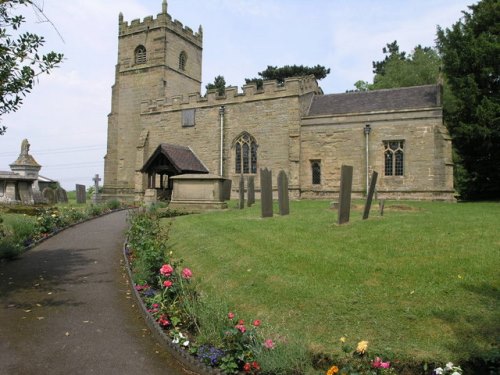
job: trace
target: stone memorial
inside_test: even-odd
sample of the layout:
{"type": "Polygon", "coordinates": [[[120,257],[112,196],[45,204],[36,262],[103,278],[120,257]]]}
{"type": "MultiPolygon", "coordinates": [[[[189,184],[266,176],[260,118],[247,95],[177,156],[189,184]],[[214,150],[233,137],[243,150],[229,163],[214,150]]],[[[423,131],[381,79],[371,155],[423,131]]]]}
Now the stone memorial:
{"type": "Polygon", "coordinates": [[[280,215],[289,215],[289,206],[288,183],[288,178],[285,172],[281,170],[278,175],[277,183],[278,187],[278,191],[279,209],[280,215]]]}
{"type": "Polygon", "coordinates": [[[383,199],[379,201],[379,212],[380,216],[383,216],[384,211],[385,201],[384,199],[383,199]]]}
{"type": "Polygon", "coordinates": [[[52,205],[56,203],[56,196],[55,192],[52,188],[48,187],[44,189],[43,188],[42,195],[47,202],[47,203],[52,205]]]}
{"type": "Polygon", "coordinates": [[[86,202],[86,185],[76,184],[76,203],[79,204],[85,204],[86,202]]]}
{"type": "Polygon", "coordinates": [[[254,176],[249,176],[247,182],[247,206],[250,207],[255,203],[255,189],[254,176]]]}
{"type": "Polygon", "coordinates": [[[94,192],[92,198],[92,202],[95,204],[99,203],[100,199],[99,194],[99,183],[101,180],[101,179],[98,174],[96,174],[93,179],[94,183],[94,192]]]}
{"type": "Polygon", "coordinates": [[[261,209],[263,218],[268,217],[273,217],[273,207],[272,184],[272,172],[266,168],[267,169],[260,169],[261,191],[261,209]]]}
{"type": "Polygon", "coordinates": [[[58,203],[67,203],[68,201],[67,194],[66,190],[60,187],[59,187],[55,189],[55,193],[56,199],[58,203]]]}
{"type": "Polygon", "coordinates": [[[239,184],[239,209],[243,209],[245,206],[245,198],[244,183],[244,179],[243,175],[240,175],[239,184]]]}
{"type": "Polygon", "coordinates": [[[378,176],[377,172],[373,171],[367,196],[367,199],[365,205],[363,216],[363,220],[367,219],[369,215],[370,210],[375,189],[378,176]]]}
{"type": "Polygon", "coordinates": [[[341,170],[340,192],[339,195],[338,221],[339,225],[349,222],[350,215],[351,201],[352,184],[353,168],[352,166],[342,165],[341,170]]]}
{"type": "Polygon", "coordinates": [[[231,199],[231,195],[232,181],[231,179],[224,179],[222,185],[221,194],[221,198],[220,196],[221,201],[226,201],[231,199]]]}

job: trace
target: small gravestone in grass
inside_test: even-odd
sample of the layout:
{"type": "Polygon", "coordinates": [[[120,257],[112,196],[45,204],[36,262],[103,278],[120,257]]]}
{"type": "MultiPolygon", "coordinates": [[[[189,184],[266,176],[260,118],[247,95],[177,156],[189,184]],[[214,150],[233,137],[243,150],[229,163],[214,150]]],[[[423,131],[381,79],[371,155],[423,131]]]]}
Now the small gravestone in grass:
{"type": "Polygon", "coordinates": [[[56,196],[55,192],[52,188],[48,187],[47,187],[43,189],[42,194],[42,195],[49,205],[50,203],[51,205],[56,203],[56,196]]]}
{"type": "Polygon", "coordinates": [[[66,190],[60,187],[59,187],[55,189],[55,191],[56,199],[58,203],[67,203],[68,201],[67,194],[66,190]]]}
{"type": "Polygon", "coordinates": [[[260,169],[261,195],[261,210],[263,218],[268,217],[273,217],[273,208],[272,185],[272,175],[271,171],[267,169],[260,169]]]}
{"type": "Polygon", "coordinates": [[[282,169],[278,175],[277,183],[278,187],[278,191],[279,209],[280,215],[289,215],[289,206],[288,183],[288,179],[286,174],[282,169]]]}
{"type": "Polygon", "coordinates": [[[76,202],[79,204],[85,204],[86,202],[86,189],[85,185],[77,184],[76,185],[76,202]]]}
{"type": "Polygon", "coordinates": [[[243,209],[245,205],[245,198],[244,183],[244,179],[243,175],[240,176],[239,185],[239,206],[238,204],[239,209],[243,209]]]}
{"type": "Polygon", "coordinates": [[[352,185],[353,167],[351,166],[342,165],[341,170],[340,192],[339,197],[338,220],[339,225],[349,222],[350,214],[352,185]]]}
{"type": "Polygon", "coordinates": [[[379,201],[379,212],[380,216],[383,216],[384,212],[385,200],[383,199],[379,201]]]}
{"type": "Polygon", "coordinates": [[[250,207],[255,203],[255,193],[254,176],[249,176],[247,182],[247,206],[250,207]]]}
{"type": "Polygon", "coordinates": [[[377,172],[373,171],[372,175],[368,192],[367,199],[365,205],[363,216],[363,219],[367,219],[369,215],[370,210],[375,189],[377,180],[378,174],[377,172]]]}

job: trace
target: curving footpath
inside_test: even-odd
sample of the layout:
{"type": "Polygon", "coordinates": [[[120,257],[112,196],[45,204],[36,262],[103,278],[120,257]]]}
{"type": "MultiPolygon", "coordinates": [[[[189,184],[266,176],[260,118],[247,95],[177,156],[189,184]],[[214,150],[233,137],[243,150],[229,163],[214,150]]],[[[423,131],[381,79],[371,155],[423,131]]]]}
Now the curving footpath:
{"type": "Polygon", "coordinates": [[[45,241],[26,253],[17,260],[0,264],[0,374],[26,375],[89,374],[159,374],[178,375],[190,373],[155,341],[146,325],[133,298],[123,265],[122,247],[126,228],[126,211],[120,211],[72,227],[45,241]]]}

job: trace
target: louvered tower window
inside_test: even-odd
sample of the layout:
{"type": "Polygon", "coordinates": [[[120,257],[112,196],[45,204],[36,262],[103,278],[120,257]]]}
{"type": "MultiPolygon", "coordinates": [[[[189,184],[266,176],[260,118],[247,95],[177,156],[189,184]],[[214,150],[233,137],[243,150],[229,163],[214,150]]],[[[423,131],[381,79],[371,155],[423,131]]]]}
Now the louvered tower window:
{"type": "Polygon", "coordinates": [[[144,46],[140,45],[135,50],[135,63],[138,64],[142,64],[146,63],[147,59],[146,49],[144,46]]]}
{"type": "Polygon", "coordinates": [[[187,55],[184,51],[182,51],[179,56],[179,69],[183,71],[186,69],[187,55]]]}

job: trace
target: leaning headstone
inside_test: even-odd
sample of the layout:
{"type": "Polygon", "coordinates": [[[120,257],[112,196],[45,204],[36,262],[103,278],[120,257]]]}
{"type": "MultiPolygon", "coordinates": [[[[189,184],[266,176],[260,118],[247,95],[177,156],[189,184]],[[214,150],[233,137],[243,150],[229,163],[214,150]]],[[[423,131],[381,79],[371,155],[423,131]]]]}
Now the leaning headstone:
{"type": "Polygon", "coordinates": [[[85,204],[86,202],[86,189],[85,185],[77,184],[76,185],[76,203],[81,204],[85,204]]]}
{"type": "Polygon", "coordinates": [[[378,174],[377,172],[373,171],[371,179],[368,193],[363,215],[363,219],[367,219],[369,215],[370,210],[375,189],[377,180],[378,174]]]}
{"type": "Polygon", "coordinates": [[[263,218],[268,217],[273,217],[273,208],[272,185],[272,172],[266,168],[267,169],[260,169],[261,195],[261,209],[263,218]]]}
{"type": "Polygon", "coordinates": [[[286,174],[282,169],[278,175],[277,183],[278,187],[278,191],[279,209],[280,215],[289,215],[289,206],[288,183],[288,179],[286,174]]]}
{"type": "Polygon", "coordinates": [[[94,204],[100,203],[99,202],[99,181],[101,181],[101,179],[97,173],[93,179],[94,183],[94,191],[92,199],[94,204]]]}
{"type": "Polygon", "coordinates": [[[43,188],[42,195],[46,200],[48,204],[55,204],[56,202],[56,196],[55,192],[52,188],[48,187],[44,189],[43,188]]]}
{"type": "Polygon", "coordinates": [[[239,209],[243,209],[245,205],[245,200],[244,183],[244,179],[243,175],[240,176],[239,185],[239,209]]]}
{"type": "Polygon", "coordinates": [[[385,201],[384,199],[380,200],[379,201],[379,212],[380,216],[383,216],[384,211],[385,201]]]}
{"type": "Polygon", "coordinates": [[[338,220],[339,225],[349,222],[351,203],[352,181],[353,171],[353,167],[351,166],[342,165],[341,170],[340,193],[339,199],[338,220]]]}
{"type": "Polygon", "coordinates": [[[255,191],[254,176],[249,176],[247,182],[247,206],[250,207],[255,203],[255,191]]]}
{"type": "Polygon", "coordinates": [[[67,203],[68,201],[66,190],[60,187],[59,187],[55,189],[55,191],[56,199],[58,203],[67,203]]]}

